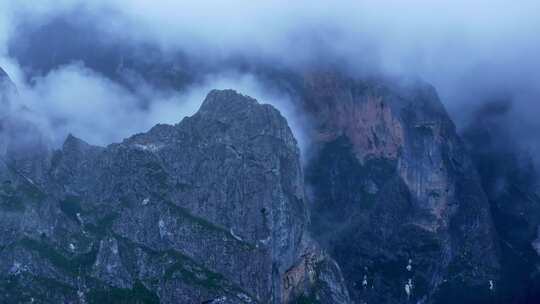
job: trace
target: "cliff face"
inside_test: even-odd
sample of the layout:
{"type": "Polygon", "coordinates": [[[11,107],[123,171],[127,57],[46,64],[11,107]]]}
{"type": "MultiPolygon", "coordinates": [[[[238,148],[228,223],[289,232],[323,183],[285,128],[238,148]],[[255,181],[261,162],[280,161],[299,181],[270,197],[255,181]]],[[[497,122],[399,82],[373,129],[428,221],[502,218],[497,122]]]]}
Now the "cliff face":
{"type": "Polygon", "coordinates": [[[536,303],[540,301],[540,176],[534,163],[533,156],[521,146],[513,130],[507,127],[513,125],[515,119],[512,115],[512,103],[508,101],[488,102],[477,109],[470,124],[463,131],[464,139],[472,156],[479,173],[482,178],[482,183],[490,202],[495,225],[499,238],[501,257],[501,281],[499,285],[499,303],[536,303]]]}
{"type": "Polygon", "coordinates": [[[348,303],[349,299],[339,268],[306,233],[307,215],[302,172],[296,142],[284,118],[274,108],[232,91],[211,91],[198,112],[174,126],[158,125],[145,134],[139,134],[107,147],[93,147],[72,136],[67,139],[62,149],[52,154],[44,176],[36,181],[8,160],[0,170],[2,179],[1,205],[0,298],[2,302],[36,301],[50,303],[64,302],[83,303],[109,302],[142,303],[281,303],[312,298],[324,303],[348,303]]]}
{"type": "Polygon", "coordinates": [[[7,118],[9,117],[11,110],[9,99],[10,99],[10,94],[12,91],[12,84],[11,80],[4,70],[0,68],[0,107],[3,109],[0,113],[0,155],[6,154],[5,148],[7,145],[7,136],[5,133],[7,126],[7,118]]]}
{"type": "Polygon", "coordinates": [[[8,98],[9,98],[9,94],[11,94],[15,88],[15,87],[11,79],[10,79],[8,74],[1,68],[0,69],[0,104],[3,107],[7,106],[9,101],[8,98]]]}
{"type": "Polygon", "coordinates": [[[0,162],[7,163],[11,166],[16,167],[19,173],[28,176],[33,176],[38,181],[44,179],[44,168],[46,167],[50,152],[48,143],[46,139],[35,124],[26,119],[27,109],[14,102],[14,99],[18,98],[18,94],[16,86],[5,72],[0,67],[0,162]]]}
{"type": "Polygon", "coordinates": [[[452,123],[432,87],[417,82],[393,83],[383,81],[355,80],[334,72],[304,74],[292,91],[314,125],[311,131],[315,153],[305,172],[313,193],[312,230],[341,266],[353,297],[358,303],[398,303],[406,301],[422,301],[428,303],[452,303],[458,300],[476,302],[492,300],[498,279],[498,250],[488,203],[475,169],[452,123]]]}
{"type": "Polygon", "coordinates": [[[409,303],[518,303],[537,298],[540,223],[537,175],[509,157],[482,130],[502,131],[481,119],[465,133],[467,150],[433,88],[421,82],[356,79],[334,72],[282,73],[263,68],[256,74],[268,84],[290,94],[299,110],[311,124],[304,129],[312,147],[304,164],[308,191],[304,191],[304,179],[297,144],[284,118],[273,108],[231,91],[212,91],[197,113],[174,126],[162,125],[107,147],[94,147],[70,135],[60,151],[51,151],[36,126],[13,114],[2,118],[0,180],[0,302],[93,303],[99,302],[154,303],[409,303]],[[500,188],[500,177],[504,175],[505,187],[500,188]]]}

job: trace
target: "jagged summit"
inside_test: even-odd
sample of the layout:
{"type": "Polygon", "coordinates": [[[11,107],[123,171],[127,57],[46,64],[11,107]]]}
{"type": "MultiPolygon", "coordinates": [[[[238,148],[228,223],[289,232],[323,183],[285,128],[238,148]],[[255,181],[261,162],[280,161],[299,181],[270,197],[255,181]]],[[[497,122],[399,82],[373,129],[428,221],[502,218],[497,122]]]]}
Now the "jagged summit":
{"type": "Polygon", "coordinates": [[[7,77],[9,77],[7,73],[1,68],[3,67],[0,67],[0,79],[7,77]]]}
{"type": "Polygon", "coordinates": [[[2,91],[7,89],[11,89],[16,90],[16,87],[12,80],[7,72],[0,67],[0,94],[2,94],[1,90],[2,91]]]}
{"type": "Polygon", "coordinates": [[[93,146],[81,139],[76,137],[70,133],[66,138],[64,142],[61,150],[64,155],[70,155],[74,156],[76,155],[83,156],[87,156],[94,151],[104,150],[104,148],[97,146],[93,146]]]}
{"type": "Polygon", "coordinates": [[[402,298],[430,303],[447,298],[452,302],[458,302],[463,293],[453,293],[454,289],[462,289],[476,300],[490,298],[489,280],[498,281],[498,266],[496,238],[489,212],[489,206],[474,167],[447,113],[432,86],[416,82],[394,85],[352,79],[334,74],[317,74],[307,77],[304,106],[316,123],[316,144],[320,152],[307,168],[307,178],[314,190],[313,226],[320,239],[329,243],[330,250],[342,267],[353,297],[357,302],[398,303],[402,298]],[[373,290],[367,291],[362,283],[374,284],[373,290]],[[453,275],[456,269],[459,273],[459,280],[453,275]]]}
{"type": "Polygon", "coordinates": [[[10,100],[10,99],[15,91],[16,93],[16,88],[14,84],[8,74],[0,67],[0,105],[7,107],[8,110],[6,111],[6,108],[2,109],[2,114],[0,114],[0,117],[7,112],[9,112],[10,100]]]}
{"type": "MultiPolygon", "coordinates": [[[[230,90],[210,92],[199,112],[174,126],[158,125],[149,131],[104,148],[90,146],[72,135],[68,136],[62,150],[58,151],[44,170],[48,175],[30,201],[24,197],[25,188],[7,189],[19,199],[14,209],[0,211],[0,231],[10,231],[10,237],[0,238],[0,259],[0,302],[18,303],[46,297],[47,301],[84,303],[117,302],[116,295],[131,303],[289,303],[299,297],[316,297],[323,303],[350,303],[339,267],[311,239],[306,230],[308,218],[303,178],[298,149],[285,119],[271,106],[258,104],[255,100],[230,90]],[[12,292],[17,285],[23,292],[12,292]],[[20,222],[19,218],[32,219],[20,222]]],[[[0,196],[0,207],[6,207],[5,196],[0,196]]]]}
{"type": "Polygon", "coordinates": [[[71,133],[69,133],[65,140],[63,145],[63,149],[66,149],[71,147],[76,146],[80,144],[87,144],[87,143],[77,137],[76,137],[71,133]]]}
{"type": "Polygon", "coordinates": [[[259,104],[257,100],[248,96],[240,94],[236,91],[231,89],[219,90],[214,89],[209,92],[206,97],[201,106],[199,111],[204,112],[209,111],[216,112],[220,112],[224,113],[229,111],[227,110],[223,111],[224,107],[226,109],[246,107],[253,106],[259,104]]]}
{"type": "Polygon", "coordinates": [[[198,111],[190,117],[186,117],[176,125],[157,124],[149,132],[135,135],[124,140],[123,144],[139,147],[147,147],[151,150],[156,150],[158,146],[162,148],[171,145],[168,143],[183,142],[187,146],[215,141],[235,147],[240,146],[256,138],[266,138],[285,145],[295,156],[300,154],[297,142],[286,120],[277,109],[270,105],[260,103],[251,97],[240,94],[233,90],[211,90],[198,111]],[[189,129],[190,134],[197,136],[190,137],[187,133],[189,129]],[[197,143],[193,142],[197,138],[197,143]]]}

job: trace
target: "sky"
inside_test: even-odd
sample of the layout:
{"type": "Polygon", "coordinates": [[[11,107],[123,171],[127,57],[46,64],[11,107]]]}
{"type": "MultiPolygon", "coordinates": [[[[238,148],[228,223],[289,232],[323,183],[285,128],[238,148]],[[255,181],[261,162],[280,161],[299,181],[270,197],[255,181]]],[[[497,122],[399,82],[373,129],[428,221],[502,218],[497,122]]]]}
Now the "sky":
{"type": "MultiPolygon", "coordinates": [[[[189,57],[210,61],[218,61],[234,56],[276,62],[295,68],[321,62],[338,62],[359,75],[378,74],[419,77],[434,85],[458,126],[467,125],[468,113],[483,103],[494,99],[507,98],[512,100],[511,121],[519,122],[512,126],[523,139],[524,145],[539,148],[531,131],[540,129],[535,113],[540,109],[540,21],[537,15],[540,10],[540,2],[532,0],[510,1],[488,0],[468,1],[387,0],[381,1],[280,1],[253,1],[91,0],[0,0],[0,64],[10,75],[18,87],[22,102],[33,109],[35,115],[49,130],[54,141],[60,142],[67,132],[72,132],[90,142],[102,145],[117,141],[133,133],[146,130],[156,123],[173,123],[195,112],[209,88],[231,87],[266,102],[273,103],[284,112],[293,125],[301,125],[300,120],[287,107],[287,97],[270,92],[252,75],[244,75],[233,72],[215,74],[182,91],[163,90],[141,80],[133,91],[91,69],[83,62],[72,62],[57,67],[45,75],[33,75],[31,71],[25,70],[9,51],[10,44],[19,35],[24,35],[24,25],[38,28],[61,16],[68,19],[85,20],[96,30],[96,41],[112,41],[130,45],[152,45],[171,58],[180,50],[189,57]]],[[[294,131],[301,138],[301,131],[294,131]]]]}

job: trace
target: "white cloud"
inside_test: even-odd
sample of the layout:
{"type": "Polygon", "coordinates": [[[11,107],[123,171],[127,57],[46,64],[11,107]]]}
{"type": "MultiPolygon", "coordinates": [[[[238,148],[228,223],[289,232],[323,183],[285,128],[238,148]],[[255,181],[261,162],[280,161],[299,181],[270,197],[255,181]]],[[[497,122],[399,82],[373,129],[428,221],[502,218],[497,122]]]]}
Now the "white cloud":
{"type": "MultiPolygon", "coordinates": [[[[103,0],[2,0],[0,4],[0,64],[7,70],[18,85],[25,88],[24,97],[38,113],[52,121],[51,127],[63,134],[70,130],[95,143],[106,143],[145,129],[157,122],[176,122],[180,116],[194,112],[208,90],[215,87],[232,87],[261,99],[287,100],[286,96],[275,96],[264,90],[251,76],[233,75],[211,77],[202,85],[184,92],[160,92],[146,85],[146,91],[132,92],[79,65],[67,66],[52,72],[31,86],[25,83],[25,78],[14,59],[5,57],[9,40],[21,22],[30,23],[38,27],[54,17],[61,15],[76,19],[85,14],[94,18],[102,39],[115,40],[120,38],[159,46],[164,50],[176,51],[180,49],[191,55],[213,60],[232,55],[278,60],[290,64],[321,62],[330,58],[342,61],[355,71],[381,69],[387,73],[417,74],[437,87],[446,105],[456,114],[469,104],[502,92],[521,93],[519,110],[531,113],[539,107],[535,104],[540,92],[540,18],[536,17],[540,9],[540,2],[536,0],[509,1],[495,0],[466,1],[398,0],[330,1],[236,0],[193,1],[103,0]]],[[[285,103],[274,103],[283,108],[285,103]]]]}
{"type": "Polygon", "coordinates": [[[52,71],[44,77],[34,78],[31,84],[19,83],[19,101],[31,109],[32,120],[38,123],[56,145],[60,144],[68,133],[72,133],[94,144],[102,145],[118,141],[135,133],[145,131],[157,123],[176,123],[185,115],[191,114],[182,102],[182,96],[174,92],[155,92],[143,94],[136,92],[132,92],[93,71],[86,68],[80,63],[61,67],[52,71]]]}
{"type": "Polygon", "coordinates": [[[48,138],[57,146],[61,145],[67,134],[71,133],[92,144],[103,145],[119,141],[136,133],[145,132],[158,123],[176,124],[186,116],[191,116],[196,112],[209,91],[213,89],[234,89],[244,94],[257,98],[259,102],[273,104],[286,116],[300,144],[304,144],[302,125],[290,106],[287,96],[268,91],[252,75],[229,72],[207,76],[202,82],[192,86],[181,92],[157,90],[141,80],[136,86],[138,91],[131,91],[103,76],[87,68],[81,62],[59,67],[42,77],[33,78],[30,84],[18,80],[18,102],[30,109],[30,113],[23,114],[39,125],[48,138]]]}

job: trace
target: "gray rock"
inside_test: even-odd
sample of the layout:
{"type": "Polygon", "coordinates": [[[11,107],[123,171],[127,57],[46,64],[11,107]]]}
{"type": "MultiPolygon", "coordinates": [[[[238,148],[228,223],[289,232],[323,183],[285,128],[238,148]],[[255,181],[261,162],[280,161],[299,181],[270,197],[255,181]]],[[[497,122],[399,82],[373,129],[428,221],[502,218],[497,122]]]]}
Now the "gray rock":
{"type": "Polygon", "coordinates": [[[307,168],[307,178],[313,191],[313,234],[323,243],[342,268],[352,296],[357,302],[380,303],[399,303],[410,300],[425,303],[452,301],[453,297],[462,297],[469,302],[488,301],[492,295],[487,287],[489,280],[499,280],[498,246],[488,203],[475,168],[445,109],[431,86],[415,81],[399,82],[352,79],[338,73],[317,72],[304,75],[301,87],[296,89],[299,105],[307,112],[314,124],[312,133],[314,155],[307,168]],[[411,270],[407,270],[408,260],[412,260],[411,270]]]}
{"type": "Polygon", "coordinates": [[[6,162],[5,191],[17,199],[20,209],[7,209],[8,200],[2,196],[1,255],[0,267],[12,271],[0,272],[0,301],[17,302],[36,300],[46,303],[120,302],[133,303],[284,303],[325,290],[320,296],[324,303],[349,303],[348,295],[338,266],[308,238],[306,230],[308,219],[302,171],[297,144],[284,118],[272,107],[230,90],[210,92],[197,113],[175,125],[157,125],[149,131],[104,148],[91,146],[70,135],[61,150],[53,153],[44,170],[47,174],[34,184],[17,172],[20,163],[6,162]],[[294,298],[287,283],[287,274],[305,260],[306,255],[314,255],[321,266],[314,268],[316,280],[302,278],[303,286],[294,286],[294,298]],[[47,289],[37,288],[44,280],[49,284],[47,289]],[[13,286],[24,288],[25,292],[21,292],[13,286]]]}
{"type": "Polygon", "coordinates": [[[13,82],[10,78],[8,74],[0,67],[0,106],[3,110],[1,114],[0,113],[0,118],[6,114],[6,109],[10,111],[11,105],[10,99],[12,98],[12,95],[16,93],[16,87],[13,82]]]}

